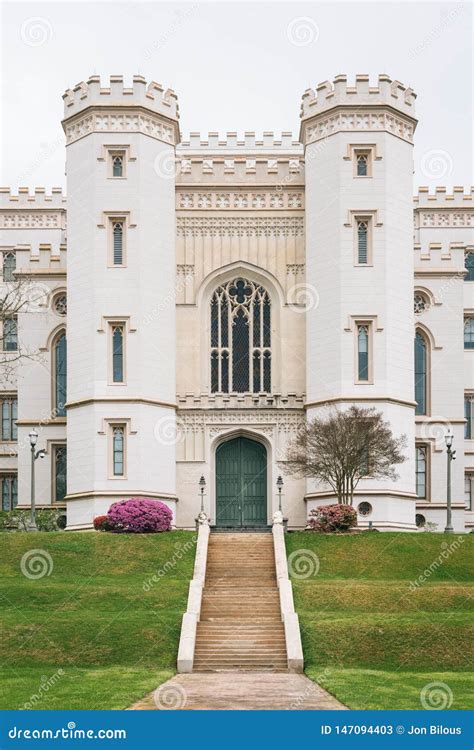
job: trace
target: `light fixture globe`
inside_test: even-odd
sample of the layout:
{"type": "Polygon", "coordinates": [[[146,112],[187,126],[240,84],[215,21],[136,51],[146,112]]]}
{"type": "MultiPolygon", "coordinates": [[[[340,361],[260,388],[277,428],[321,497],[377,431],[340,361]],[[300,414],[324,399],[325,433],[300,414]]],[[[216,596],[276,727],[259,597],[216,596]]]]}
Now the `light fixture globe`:
{"type": "Polygon", "coordinates": [[[29,433],[29,438],[31,447],[34,448],[36,445],[38,438],[38,432],[33,428],[29,433]]]}
{"type": "Polygon", "coordinates": [[[284,482],[280,474],[277,479],[276,483],[278,490],[281,490],[283,487],[284,482]]]}
{"type": "Polygon", "coordinates": [[[451,448],[453,441],[453,435],[450,427],[445,437],[445,440],[447,448],[451,448]]]}

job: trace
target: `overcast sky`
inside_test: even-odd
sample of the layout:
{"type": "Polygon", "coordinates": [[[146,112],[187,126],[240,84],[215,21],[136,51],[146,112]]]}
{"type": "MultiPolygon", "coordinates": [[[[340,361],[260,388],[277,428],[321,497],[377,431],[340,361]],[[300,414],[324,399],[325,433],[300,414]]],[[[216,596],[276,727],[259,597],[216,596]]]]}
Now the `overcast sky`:
{"type": "Polygon", "coordinates": [[[356,73],[369,73],[373,82],[382,71],[412,87],[418,95],[416,110],[420,122],[416,132],[414,189],[419,185],[469,185],[472,181],[472,5],[468,2],[441,2],[305,3],[289,2],[239,3],[83,2],[2,2],[2,50],[0,76],[1,124],[1,184],[8,186],[64,186],[64,137],[60,122],[63,112],[61,96],[65,89],[95,73],[107,83],[109,74],[123,74],[127,83],[135,72],[175,90],[179,98],[182,133],[217,131],[292,131],[298,135],[300,99],[305,89],[345,72],[352,80],[356,73]]]}

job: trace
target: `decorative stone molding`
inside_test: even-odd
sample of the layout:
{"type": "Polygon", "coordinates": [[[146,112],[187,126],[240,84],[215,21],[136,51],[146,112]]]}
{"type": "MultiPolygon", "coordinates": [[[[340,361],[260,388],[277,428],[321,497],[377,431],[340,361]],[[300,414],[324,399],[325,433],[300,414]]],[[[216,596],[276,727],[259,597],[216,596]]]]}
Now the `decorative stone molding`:
{"type": "Polygon", "coordinates": [[[63,122],[67,145],[93,132],[130,132],[143,134],[172,145],[175,143],[177,135],[175,127],[167,122],[160,116],[151,112],[128,111],[124,109],[122,112],[113,111],[107,112],[102,111],[88,113],[72,121],[63,122]]]}
{"type": "Polygon", "coordinates": [[[181,276],[187,276],[185,277],[193,276],[195,271],[195,266],[191,264],[177,264],[177,274],[181,276]]]}
{"type": "Polygon", "coordinates": [[[182,413],[190,415],[190,410],[196,415],[207,412],[205,410],[225,409],[226,415],[232,410],[251,409],[258,409],[260,413],[265,409],[265,413],[282,410],[300,410],[304,409],[305,394],[298,394],[294,393],[282,394],[224,393],[220,394],[204,393],[177,394],[177,404],[182,413]]]}
{"type": "Polygon", "coordinates": [[[386,131],[412,143],[413,139],[415,126],[413,122],[409,120],[382,110],[356,109],[349,110],[345,108],[343,110],[335,111],[330,114],[320,115],[311,120],[311,124],[302,123],[305,144],[308,145],[339,132],[364,131],[386,131]]]}
{"type": "Polygon", "coordinates": [[[415,210],[414,216],[415,228],[422,228],[427,227],[432,228],[466,227],[474,227],[474,210],[463,211],[450,211],[446,209],[444,210],[427,211],[423,210],[415,210]]]}
{"type": "Polygon", "coordinates": [[[277,192],[259,191],[245,192],[241,191],[229,192],[209,192],[191,191],[188,187],[187,191],[177,191],[176,196],[176,206],[177,210],[262,210],[291,210],[304,208],[304,192],[295,192],[283,191],[277,192]]]}
{"type": "Polygon", "coordinates": [[[300,217],[235,217],[231,218],[223,217],[177,217],[177,235],[182,237],[199,236],[222,237],[226,236],[239,237],[302,237],[304,233],[304,219],[300,217]]]}
{"type": "Polygon", "coordinates": [[[21,210],[17,211],[10,211],[0,212],[0,228],[7,229],[16,229],[20,228],[31,229],[44,229],[49,228],[64,229],[65,212],[53,211],[49,212],[43,211],[28,212],[21,210]]]}
{"type": "Polygon", "coordinates": [[[291,275],[295,276],[304,274],[305,270],[305,264],[303,263],[301,264],[287,264],[287,275],[291,275]]]}

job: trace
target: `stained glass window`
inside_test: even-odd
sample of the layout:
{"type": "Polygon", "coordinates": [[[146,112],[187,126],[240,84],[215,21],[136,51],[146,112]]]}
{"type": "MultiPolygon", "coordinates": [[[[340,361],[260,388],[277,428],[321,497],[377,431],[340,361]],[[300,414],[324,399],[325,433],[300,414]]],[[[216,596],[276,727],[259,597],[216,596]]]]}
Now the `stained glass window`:
{"type": "Polygon", "coordinates": [[[212,296],[210,306],[211,380],[211,392],[271,392],[271,302],[268,292],[260,285],[242,278],[237,278],[218,287],[212,296]]]}

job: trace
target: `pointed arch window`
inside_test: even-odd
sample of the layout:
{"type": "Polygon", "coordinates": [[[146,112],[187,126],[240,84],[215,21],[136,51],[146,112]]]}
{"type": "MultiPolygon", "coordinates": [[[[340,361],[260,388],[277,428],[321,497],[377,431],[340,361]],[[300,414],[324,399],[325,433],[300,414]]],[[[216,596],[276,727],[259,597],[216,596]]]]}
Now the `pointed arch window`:
{"type": "Polygon", "coordinates": [[[211,392],[230,392],[271,392],[271,301],[268,293],[263,286],[242,278],[237,278],[218,287],[212,296],[210,307],[211,369],[211,392]]]}
{"type": "Polygon", "coordinates": [[[14,281],[14,272],[16,268],[16,257],[14,252],[8,252],[3,254],[3,282],[9,282],[14,281]]]}
{"type": "Polygon", "coordinates": [[[424,334],[418,330],[415,335],[414,350],[415,389],[414,397],[416,402],[415,415],[427,415],[428,410],[428,341],[424,334]]]}
{"type": "Polygon", "coordinates": [[[474,251],[467,251],[465,254],[465,268],[467,272],[465,277],[465,281],[474,281],[474,251]]]}
{"type": "Polygon", "coordinates": [[[364,265],[368,264],[368,238],[369,226],[367,220],[358,220],[357,223],[358,262],[360,265],[364,265]]]}
{"type": "Polygon", "coordinates": [[[66,416],[67,384],[67,346],[66,335],[63,330],[57,336],[53,344],[53,375],[54,415],[61,417],[66,416]]]}

